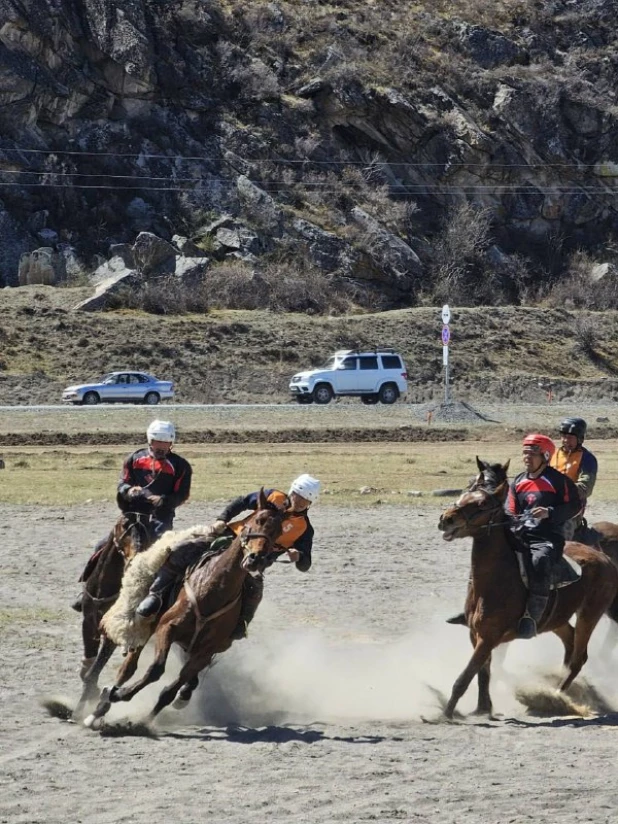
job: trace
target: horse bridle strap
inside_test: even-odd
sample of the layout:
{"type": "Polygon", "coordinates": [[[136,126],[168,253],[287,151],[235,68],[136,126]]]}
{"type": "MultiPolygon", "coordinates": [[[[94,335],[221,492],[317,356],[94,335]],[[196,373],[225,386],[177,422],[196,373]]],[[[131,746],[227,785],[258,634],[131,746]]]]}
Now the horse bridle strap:
{"type": "MultiPolygon", "coordinates": [[[[481,491],[485,493],[489,499],[493,499],[498,503],[494,510],[501,515],[504,515],[502,503],[496,496],[495,494],[481,487],[479,487],[477,491],[481,491]]],[[[472,527],[477,515],[487,512],[487,510],[477,511],[472,517],[468,517],[466,513],[460,508],[460,513],[463,517],[467,527],[472,527]]],[[[473,528],[481,530],[485,529],[488,531],[493,528],[500,526],[505,521],[501,520],[490,520],[490,522],[473,528]]]]}
{"type": "Polygon", "coordinates": [[[118,551],[122,553],[120,546],[120,544],[130,531],[135,527],[140,527],[147,536],[147,527],[143,522],[143,518],[146,518],[150,519],[150,515],[144,513],[128,512],[123,514],[135,516],[135,520],[130,523],[117,539],[114,535],[113,542],[114,546],[118,551]]]}

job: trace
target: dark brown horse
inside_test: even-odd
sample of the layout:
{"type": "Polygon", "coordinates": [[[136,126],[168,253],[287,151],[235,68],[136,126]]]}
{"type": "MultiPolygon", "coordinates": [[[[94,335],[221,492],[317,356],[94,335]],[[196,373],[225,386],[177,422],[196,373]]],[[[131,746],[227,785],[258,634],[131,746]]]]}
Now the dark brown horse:
{"type": "MultiPolygon", "coordinates": [[[[446,541],[472,536],[471,578],[465,608],[467,622],[474,651],[469,663],[455,682],[444,713],[448,718],[452,717],[457,703],[477,674],[479,685],[477,713],[490,714],[492,709],[489,687],[492,650],[502,643],[515,639],[518,622],[525,610],[527,591],[521,579],[513,545],[514,540],[504,508],[508,487],[506,479],[494,486],[495,475],[485,472],[489,468],[477,459],[480,474],[475,483],[440,517],[439,526],[446,541]]],[[[595,549],[571,542],[565,547],[565,553],[582,567],[581,579],[559,590],[548,614],[543,617],[539,625],[539,632],[553,631],[562,641],[565,649],[564,664],[567,671],[558,689],[565,692],[587,660],[587,648],[590,637],[600,618],[608,611],[618,594],[618,570],[607,557],[595,549]],[[568,622],[574,613],[578,617],[574,629],[568,622]]],[[[506,476],[507,464],[502,467],[506,476]]]]}
{"type": "Polygon", "coordinates": [[[175,681],[163,690],[148,720],[152,720],[179,695],[179,706],[184,706],[197,686],[199,673],[209,665],[214,655],[225,651],[232,645],[231,635],[239,620],[243,585],[246,575],[260,574],[273,563],[281,552],[276,545],[286,513],[269,506],[262,488],[258,498],[258,508],[245,524],[242,531],[221,554],[213,557],[190,573],[174,604],[158,619],[154,619],[155,654],[153,662],[141,679],[131,685],[123,686],[135,673],[142,647],[129,652],[118,673],[114,687],[103,689],[96,709],[84,722],[87,727],[98,728],[101,724],[100,720],[109,711],[111,703],[130,700],[147,685],[156,681],[163,675],[171,644],[178,643],[187,655],[187,659],[175,681]]]}
{"type": "Polygon", "coordinates": [[[153,542],[154,536],[150,527],[148,515],[132,512],[126,512],[121,514],[104,545],[88,564],[93,569],[86,569],[82,605],[82,632],[84,651],[80,674],[85,686],[78,707],[80,711],[88,699],[96,696],[98,675],[113,653],[115,645],[101,633],[100,623],[103,616],[117,599],[125,570],[135,554],[148,548],[153,542]],[[101,665],[94,668],[97,661],[101,665]]]}

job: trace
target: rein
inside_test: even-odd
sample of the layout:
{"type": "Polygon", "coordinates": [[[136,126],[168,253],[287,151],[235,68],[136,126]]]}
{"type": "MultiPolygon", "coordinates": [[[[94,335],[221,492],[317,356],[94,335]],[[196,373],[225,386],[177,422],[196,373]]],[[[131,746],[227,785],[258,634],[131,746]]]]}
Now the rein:
{"type": "Polygon", "coordinates": [[[477,527],[473,526],[475,520],[479,515],[483,515],[488,510],[482,510],[479,512],[477,507],[476,512],[469,518],[463,508],[459,510],[459,514],[463,517],[466,527],[472,527],[476,530],[486,530],[488,533],[491,529],[505,525],[505,519],[499,517],[505,515],[502,503],[495,494],[481,487],[476,488],[482,491],[487,495],[488,499],[492,499],[498,503],[494,510],[499,519],[490,518],[488,522],[477,527]]]}

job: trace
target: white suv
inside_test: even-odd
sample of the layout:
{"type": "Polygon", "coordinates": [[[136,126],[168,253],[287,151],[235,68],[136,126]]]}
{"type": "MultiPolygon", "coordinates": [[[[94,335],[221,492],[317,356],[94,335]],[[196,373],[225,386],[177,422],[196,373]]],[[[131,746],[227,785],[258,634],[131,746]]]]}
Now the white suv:
{"type": "Polygon", "coordinates": [[[328,404],[335,396],[359,396],[364,404],[374,404],[379,401],[385,404],[392,404],[407,391],[407,374],[405,365],[400,355],[391,348],[381,348],[373,351],[339,350],[320,368],[298,373],[290,381],[289,388],[293,397],[301,404],[328,404]]]}

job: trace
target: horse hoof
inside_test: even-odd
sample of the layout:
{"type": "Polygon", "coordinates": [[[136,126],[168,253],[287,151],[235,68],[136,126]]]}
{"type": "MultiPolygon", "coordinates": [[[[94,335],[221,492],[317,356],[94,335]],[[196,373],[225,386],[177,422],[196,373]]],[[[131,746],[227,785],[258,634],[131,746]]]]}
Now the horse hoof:
{"type": "Polygon", "coordinates": [[[179,696],[174,700],[172,705],[173,709],[180,710],[184,709],[189,704],[190,698],[183,698],[179,696]]]}
{"type": "Polygon", "coordinates": [[[87,728],[92,729],[96,729],[95,722],[99,719],[93,714],[89,714],[83,721],[83,725],[87,728]]]}

